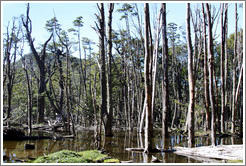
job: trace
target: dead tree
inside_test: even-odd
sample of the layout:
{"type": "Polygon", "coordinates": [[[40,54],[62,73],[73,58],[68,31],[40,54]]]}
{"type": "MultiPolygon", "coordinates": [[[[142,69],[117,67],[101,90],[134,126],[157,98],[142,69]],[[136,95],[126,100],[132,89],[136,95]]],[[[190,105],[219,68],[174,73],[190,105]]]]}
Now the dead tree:
{"type": "Polygon", "coordinates": [[[205,101],[206,117],[206,131],[211,130],[211,114],[209,110],[209,94],[208,79],[207,58],[208,54],[207,56],[207,43],[206,26],[207,24],[206,19],[206,15],[204,9],[204,4],[202,4],[203,21],[203,33],[204,37],[203,35],[204,43],[204,89],[205,101]]]}
{"type": "Polygon", "coordinates": [[[226,80],[224,80],[224,65],[225,49],[225,41],[226,43],[225,36],[226,32],[227,10],[227,4],[220,4],[222,5],[221,10],[221,64],[220,68],[221,76],[221,132],[224,133],[225,131],[224,119],[225,109],[225,84],[224,84],[226,80]]]}
{"type": "Polygon", "coordinates": [[[189,119],[188,124],[188,145],[190,148],[194,146],[195,142],[194,137],[194,110],[195,102],[194,95],[195,93],[193,69],[193,56],[191,39],[190,28],[190,5],[191,4],[187,3],[187,13],[186,24],[187,28],[186,32],[187,38],[188,58],[188,70],[189,88],[189,100],[188,115],[189,119]]]}
{"type": "Polygon", "coordinates": [[[213,41],[212,30],[211,15],[210,8],[208,3],[205,4],[206,8],[207,17],[208,27],[208,56],[209,74],[209,90],[210,96],[211,114],[211,142],[214,147],[215,145],[215,140],[216,142],[215,135],[216,128],[215,123],[215,110],[214,99],[213,82],[214,81],[213,76],[214,59],[213,50],[213,41]]]}
{"type": "Polygon", "coordinates": [[[39,71],[39,75],[38,82],[39,80],[38,91],[38,123],[42,123],[44,120],[44,114],[45,102],[45,98],[46,82],[46,72],[45,67],[46,51],[46,47],[48,43],[51,39],[53,34],[51,34],[47,41],[44,43],[43,48],[40,54],[39,54],[34,46],[34,40],[32,37],[32,22],[29,16],[29,14],[30,6],[28,2],[27,7],[26,18],[23,17],[22,20],[23,26],[25,27],[26,31],[26,38],[28,42],[31,49],[33,55],[38,65],[39,71]]]}
{"type": "Polygon", "coordinates": [[[166,15],[166,4],[164,3],[161,4],[162,12],[162,51],[162,67],[163,73],[162,90],[162,94],[163,92],[162,99],[163,104],[162,117],[162,125],[163,139],[166,138],[168,138],[168,127],[169,101],[168,82],[168,49],[167,34],[166,15]]]}
{"type": "Polygon", "coordinates": [[[108,92],[107,109],[108,107],[107,115],[107,119],[105,128],[106,132],[106,136],[113,136],[112,127],[113,114],[112,99],[112,15],[114,7],[114,4],[110,2],[109,7],[108,25],[108,71],[107,88],[108,92]]]}
{"type": "Polygon", "coordinates": [[[148,3],[145,3],[144,11],[145,13],[145,61],[144,65],[145,81],[145,87],[146,105],[146,111],[145,130],[145,152],[148,152],[152,150],[153,143],[152,138],[153,126],[152,117],[151,102],[152,98],[151,85],[151,72],[150,67],[151,63],[150,58],[151,58],[149,42],[150,35],[149,19],[149,7],[148,3]]]}

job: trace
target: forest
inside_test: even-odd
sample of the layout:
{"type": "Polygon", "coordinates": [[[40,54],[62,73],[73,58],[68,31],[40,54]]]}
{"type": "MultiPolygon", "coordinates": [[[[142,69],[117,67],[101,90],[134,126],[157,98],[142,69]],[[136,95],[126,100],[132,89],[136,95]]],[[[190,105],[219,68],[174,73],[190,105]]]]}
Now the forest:
{"type": "MultiPolygon", "coordinates": [[[[244,132],[243,90],[244,42],[243,28],[238,27],[239,17],[244,20],[243,16],[238,14],[238,10],[244,10],[244,3],[186,3],[185,26],[178,25],[174,22],[167,22],[166,18],[168,14],[166,7],[170,3],[158,3],[154,13],[150,3],[143,3],[143,10],[139,7],[139,3],[94,3],[98,12],[94,14],[94,24],[89,26],[98,34],[96,41],[84,36],[86,32],[82,29],[87,23],[83,20],[88,15],[78,16],[72,21],[73,27],[65,30],[55,15],[43,25],[48,35],[47,39],[38,45],[32,29],[32,3],[27,3],[25,13],[10,20],[8,25],[3,27],[2,49],[1,93],[2,103],[1,110],[4,154],[2,162],[29,162],[35,158],[63,150],[79,151],[84,150],[97,150],[118,159],[120,163],[129,162],[205,162],[209,160],[187,157],[188,151],[183,153],[179,159],[173,159],[175,150],[178,155],[179,146],[191,149],[208,146],[216,150],[216,146],[243,144],[244,132]],[[13,151],[10,145],[23,146],[27,149],[13,151]],[[228,33],[229,21],[235,24],[233,33],[228,33]],[[124,26],[117,29],[112,26],[113,22],[121,22],[124,26]],[[234,17],[228,17],[229,5],[233,11],[234,17]],[[28,150],[27,145],[34,146],[35,152],[28,150]],[[120,18],[113,16],[117,14],[121,14],[120,18]]],[[[224,162],[231,160],[244,160],[222,158],[224,162]]]]}

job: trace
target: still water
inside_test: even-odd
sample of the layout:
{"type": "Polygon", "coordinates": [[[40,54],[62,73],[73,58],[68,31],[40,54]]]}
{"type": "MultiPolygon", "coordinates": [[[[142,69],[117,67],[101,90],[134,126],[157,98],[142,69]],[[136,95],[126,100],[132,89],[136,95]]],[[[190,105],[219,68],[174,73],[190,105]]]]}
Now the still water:
{"type": "MultiPolygon", "coordinates": [[[[34,158],[52,153],[61,150],[65,150],[82,151],[87,150],[96,149],[94,134],[93,130],[79,130],[75,139],[51,140],[47,139],[41,140],[10,141],[3,141],[3,154],[9,157],[8,159],[4,159],[3,163],[4,162],[12,163],[21,162],[21,160],[33,159],[34,158]],[[35,150],[27,150],[23,148],[26,143],[35,143],[35,150]]],[[[139,152],[131,152],[124,150],[127,148],[138,148],[144,146],[144,134],[140,135],[137,131],[129,132],[131,131],[114,131],[114,136],[110,138],[110,137],[103,138],[102,143],[103,148],[104,146],[105,153],[109,154],[111,157],[119,159],[121,161],[129,161],[131,160],[135,163],[144,163],[151,162],[152,156],[153,155],[163,162],[168,163],[199,163],[204,161],[196,160],[191,158],[178,155],[174,153],[155,153],[146,155],[145,153],[139,152]]],[[[171,149],[177,146],[187,147],[187,137],[179,133],[171,133],[170,138],[166,140],[167,144],[167,149],[171,149]]],[[[217,138],[217,144],[242,144],[242,138],[237,138],[230,137],[221,139],[217,138]]],[[[196,142],[195,146],[205,146],[210,145],[210,137],[196,137],[196,142]]],[[[154,143],[157,148],[162,148],[163,144],[163,141],[161,137],[161,131],[154,131],[155,138],[154,139],[154,143]]],[[[222,162],[224,161],[219,160],[218,160],[212,162],[222,162]]]]}

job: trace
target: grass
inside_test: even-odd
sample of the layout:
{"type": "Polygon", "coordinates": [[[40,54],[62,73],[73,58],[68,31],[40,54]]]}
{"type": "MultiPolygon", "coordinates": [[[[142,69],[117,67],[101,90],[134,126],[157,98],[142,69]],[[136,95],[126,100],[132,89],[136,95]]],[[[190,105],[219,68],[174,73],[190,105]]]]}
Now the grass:
{"type": "Polygon", "coordinates": [[[225,162],[230,163],[243,163],[243,160],[228,160],[225,162]]]}
{"type": "Polygon", "coordinates": [[[112,159],[108,156],[104,154],[101,154],[99,151],[95,150],[91,150],[87,151],[77,152],[66,150],[62,150],[48,155],[46,156],[41,156],[31,162],[34,163],[103,163],[101,162],[108,163],[119,163],[119,160],[117,159],[112,159]]]}

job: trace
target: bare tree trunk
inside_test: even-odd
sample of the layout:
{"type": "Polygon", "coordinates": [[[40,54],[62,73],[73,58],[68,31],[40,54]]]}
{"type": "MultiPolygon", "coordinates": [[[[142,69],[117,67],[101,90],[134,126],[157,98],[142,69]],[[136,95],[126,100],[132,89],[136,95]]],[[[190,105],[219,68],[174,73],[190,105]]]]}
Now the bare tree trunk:
{"type": "Polygon", "coordinates": [[[26,58],[22,57],[22,56],[21,54],[22,60],[23,68],[25,72],[27,82],[28,102],[27,108],[28,114],[28,135],[31,136],[32,132],[32,92],[31,83],[31,79],[29,79],[29,76],[28,71],[26,65],[26,58]]]}
{"type": "Polygon", "coordinates": [[[150,69],[151,61],[150,62],[151,57],[149,47],[149,34],[150,30],[148,24],[149,26],[149,7],[148,3],[145,3],[144,11],[145,13],[145,63],[144,67],[145,79],[145,87],[146,105],[146,115],[145,134],[145,150],[143,151],[148,152],[152,150],[153,143],[152,140],[153,125],[152,120],[151,99],[152,101],[151,82],[151,76],[150,78],[151,73],[150,69]]]}
{"type": "Polygon", "coordinates": [[[45,98],[44,94],[46,89],[46,82],[45,78],[46,74],[45,67],[46,49],[46,47],[48,43],[51,39],[53,35],[52,33],[48,40],[44,43],[43,49],[40,56],[38,54],[34,46],[34,41],[31,36],[32,30],[32,24],[29,15],[29,8],[30,10],[29,3],[28,2],[27,9],[27,15],[25,21],[23,17],[22,22],[26,30],[26,37],[30,46],[31,50],[36,61],[38,65],[39,69],[39,80],[38,99],[38,123],[42,123],[44,120],[44,114],[45,102],[45,98]]]}
{"type": "Polygon", "coordinates": [[[194,108],[195,104],[194,93],[195,93],[194,86],[193,66],[193,62],[192,47],[190,29],[190,5],[191,4],[187,3],[187,16],[186,21],[187,29],[186,33],[187,37],[188,58],[188,69],[189,87],[189,105],[188,112],[189,116],[188,127],[188,137],[189,137],[188,141],[188,145],[190,148],[194,146],[195,142],[194,135],[194,108]]]}
{"type": "Polygon", "coordinates": [[[111,2],[109,8],[108,25],[108,79],[107,83],[108,95],[108,99],[107,103],[108,113],[106,125],[106,136],[113,136],[112,129],[113,112],[112,103],[112,76],[111,72],[112,68],[111,66],[112,50],[112,15],[114,7],[114,4],[112,3],[111,2]]]}
{"type": "Polygon", "coordinates": [[[234,52],[233,69],[233,83],[232,94],[233,98],[232,103],[232,120],[231,129],[231,133],[234,133],[235,131],[235,122],[236,108],[235,110],[236,104],[235,100],[236,96],[236,71],[237,65],[236,67],[237,51],[237,3],[235,3],[235,28],[234,45],[234,52]]]}
{"type": "MultiPolygon", "coordinates": [[[[168,138],[168,123],[169,111],[168,113],[169,107],[169,101],[168,82],[168,47],[167,38],[167,34],[166,27],[167,29],[166,20],[166,3],[162,3],[161,6],[162,12],[162,57],[163,55],[162,61],[163,79],[162,84],[162,88],[163,94],[162,98],[163,102],[162,119],[162,125],[163,139],[168,138]]],[[[162,146],[165,147],[165,146],[166,145],[162,146]]]]}
{"type": "Polygon", "coordinates": [[[208,24],[208,54],[209,74],[209,91],[210,95],[211,113],[211,140],[212,146],[215,146],[215,140],[216,142],[215,135],[216,130],[215,125],[215,111],[214,100],[213,83],[213,63],[214,59],[213,50],[212,28],[211,19],[211,15],[209,5],[208,3],[204,4],[206,5],[207,18],[208,24]]]}
{"type": "Polygon", "coordinates": [[[221,132],[224,133],[225,131],[224,121],[225,107],[225,87],[224,82],[225,84],[226,80],[224,80],[224,55],[226,50],[225,49],[225,44],[226,40],[225,39],[226,29],[225,27],[227,23],[226,24],[227,18],[227,4],[225,4],[225,10],[224,8],[224,4],[222,4],[221,13],[221,132]],[[224,14],[224,21],[223,18],[223,12],[224,14]]]}
{"type": "MultiPolygon", "coordinates": [[[[228,24],[227,11],[226,9],[225,16],[226,20],[225,21],[225,69],[224,74],[225,72],[224,77],[225,77],[224,80],[225,97],[224,115],[224,120],[226,116],[227,118],[226,124],[227,124],[228,120],[228,116],[225,115],[228,115],[229,110],[228,109],[228,89],[227,84],[228,68],[228,47],[227,43],[228,33],[228,24]]],[[[224,132],[226,132],[227,127],[226,127],[227,125],[225,125],[225,119],[224,121],[224,132]]],[[[228,4],[225,5],[228,7],[228,4]]]]}
{"type": "Polygon", "coordinates": [[[206,15],[204,9],[204,4],[202,4],[203,20],[204,42],[204,88],[205,100],[206,116],[206,130],[211,130],[211,115],[209,109],[209,95],[208,78],[207,61],[207,47],[206,30],[206,15]]]}

